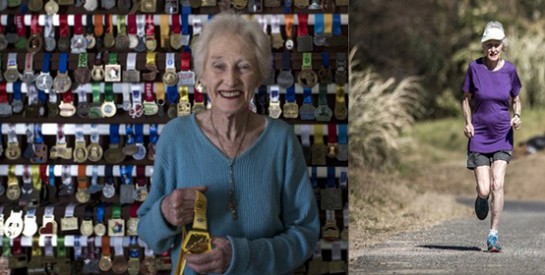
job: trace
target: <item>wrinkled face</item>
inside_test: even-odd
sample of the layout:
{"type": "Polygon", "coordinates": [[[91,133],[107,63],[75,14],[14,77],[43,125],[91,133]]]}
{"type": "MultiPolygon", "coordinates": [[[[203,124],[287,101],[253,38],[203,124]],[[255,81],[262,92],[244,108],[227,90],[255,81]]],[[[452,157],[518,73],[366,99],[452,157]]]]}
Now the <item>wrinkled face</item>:
{"type": "Polygon", "coordinates": [[[254,95],[255,91],[259,84],[259,75],[257,59],[255,56],[255,51],[245,44],[240,37],[221,34],[211,39],[212,40],[208,46],[208,54],[205,60],[203,73],[200,79],[202,84],[206,86],[206,91],[211,99],[214,107],[228,113],[235,113],[245,108],[247,109],[251,99],[254,95]]]}
{"type": "Polygon", "coordinates": [[[489,60],[494,61],[498,61],[501,56],[501,54],[503,47],[502,41],[498,40],[489,40],[481,44],[483,48],[485,54],[489,60]]]}

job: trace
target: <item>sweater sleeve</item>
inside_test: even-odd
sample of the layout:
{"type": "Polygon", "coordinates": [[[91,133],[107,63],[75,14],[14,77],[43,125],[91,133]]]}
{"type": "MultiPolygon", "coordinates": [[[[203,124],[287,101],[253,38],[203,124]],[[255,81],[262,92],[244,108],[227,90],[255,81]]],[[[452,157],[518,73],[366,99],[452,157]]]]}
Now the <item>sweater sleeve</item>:
{"type": "Polygon", "coordinates": [[[165,219],[161,211],[161,203],[165,196],[169,194],[175,187],[173,183],[175,178],[173,174],[175,163],[175,154],[168,154],[171,135],[169,132],[170,128],[165,126],[157,144],[150,192],[147,198],[139,208],[138,213],[139,220],[138,227],[138,234],[154,252],[160,253],[167,250],[172,246],[175,237],[181,233],[181,228],[170,225],[165,219]]]}
{"type": "Polygon", "coordinates": [[[284,163],[285,174],[282,178],[284,182],[281,196],[282,216],[284,223],[284,231],[277,235],[270,238],[263,238],[252,240],[241,238],[228,237],[233,249],[233,255],[230,267],[225,274],[283,274],[291,272],[301,265],[312,255],[315,244],[318,240],[320,227],[319,222],[318,208],[314,196],[302,150],[295,134],[291,131],[287,136],[286,160],[277,160],[284,163]]]}

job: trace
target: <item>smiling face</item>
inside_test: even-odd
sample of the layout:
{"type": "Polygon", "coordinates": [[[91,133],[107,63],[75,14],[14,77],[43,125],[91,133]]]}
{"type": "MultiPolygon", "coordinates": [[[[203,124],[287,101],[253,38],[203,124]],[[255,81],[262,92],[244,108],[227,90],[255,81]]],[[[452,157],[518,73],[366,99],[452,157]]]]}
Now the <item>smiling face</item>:
{"type": "Polygon", "coordinates": [[[257,59],[255,56],[255,51],[251,48],[238,36],[229,36],[225,34],[221,34],[211,39],[205,60],[203,73],[200,79],[202,84],[206,86],[206,91],[211,99],[215,108],[227,113],[234,114],[243,109],[247,109],[258,85],[260,79],[257,59]]]}
{"type": "Polygon", "coordinates": [[[482,43],[482,48],[483,46],[484,53],[486,56],[490,61],[497,61],[500,59],[502,50],[503,49],[503,45],[501,40],[489,40],[487,41],[482,43]]]}

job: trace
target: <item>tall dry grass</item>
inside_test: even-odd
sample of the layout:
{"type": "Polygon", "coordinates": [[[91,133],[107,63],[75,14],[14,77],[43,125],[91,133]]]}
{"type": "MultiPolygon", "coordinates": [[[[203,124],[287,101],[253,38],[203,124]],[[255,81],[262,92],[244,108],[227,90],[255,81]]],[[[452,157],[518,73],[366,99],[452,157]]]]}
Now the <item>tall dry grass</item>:
{"type": "Polygon", "coordinates": [[[350,126],[349,130],[351,166],[363,167],[372,170],[383,170],[393,168],[398,160],[397,152],[399,144],[399,137],[403,130],[414,123],[414,116],[420,109],[419,99],[423,90],[417,77],[408,77],[398,82],[392,78],[385,80],[371,70],[358,71],[352,70],[359,62],[352,59],[356,50],[352,50],[350,57],[351,62],[350,71],[350,96],[349,100],[350,120],[350,126]]]}

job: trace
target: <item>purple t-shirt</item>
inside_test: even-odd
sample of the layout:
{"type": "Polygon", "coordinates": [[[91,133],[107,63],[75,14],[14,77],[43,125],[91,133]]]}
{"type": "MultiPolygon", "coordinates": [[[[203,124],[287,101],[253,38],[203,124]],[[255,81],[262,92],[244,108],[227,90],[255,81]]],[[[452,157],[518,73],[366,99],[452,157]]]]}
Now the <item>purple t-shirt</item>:
{"type": "Polygon", "coordinates": [[[472,112],[472,120],[475,136],[469,140],[468,147],[468,151],[482,153],[490,153],[502,150],[513,150],[513,129],[510,124],[511,118],[510,111],[511,97],[518,96],[522,86],[515,67],[512,63],[505,61],[503,67],[496,71],[489,71],[483,62],[483,58],[472,61],[469,65],[463,85],[463,91],[471,93],[473,99],[472,112]]]}

